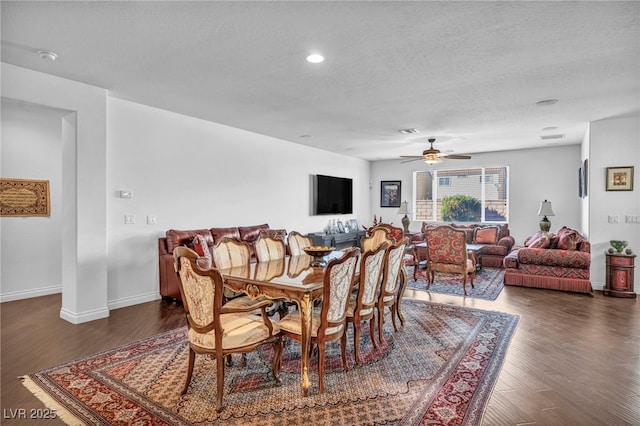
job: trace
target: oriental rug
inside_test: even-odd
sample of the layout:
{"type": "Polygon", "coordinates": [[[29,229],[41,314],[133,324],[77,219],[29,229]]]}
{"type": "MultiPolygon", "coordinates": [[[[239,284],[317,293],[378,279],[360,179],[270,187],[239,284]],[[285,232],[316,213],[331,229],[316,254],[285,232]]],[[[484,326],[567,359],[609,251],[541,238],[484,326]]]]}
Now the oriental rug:
{"type": "MultiPolygon", "coordinates": [[[[496,300],[504,287],[504,269],[483,267],[480,271],[477,272],[474,281],[474,288],[472,288],[469,279],[466,286],[467,297],[478,298],[488,300],[496,300]]],[[[428,290],[426,289],[427,279],[425,270],[418,270],[416,274],[416,280],[410,279],[406,286],[416,289],[435,293],[460,296],[464,296],[462,284],[462,276],[458,274],[444,273],[436,272],[434,280],[428,290]]],[[[407,268],[409,272],[409,276],[413,278],[413,269],[407,268]]]]}
{"type": "Polygon", "coordinates": [[[395,333],[388,318],[383,331],[387,341],[375,351],[368,337],[368,330],[362,332],[361,353],[366,363],[354,366],[352,328],[349,329],[349,372],[342,371],[338,342],[328,343],[325,373],[326,392],[319,394],[317,378],[317,355],[310,359],[310,378],[312,386],[308,397],[302,397],[299,369],[299,344],[286,338],[279,384],[270,375],[271,346],[248,354],[245,367],[240,361],[240,356],[233,356],[238,361],[225,369],[224,409],[219,414],[215,412],[216,392],[215,362],[208,356],[197,356],[193,379],[187,393],[180,395],[187,369],[186,328],[181,328],[23,377],[23,384],[68,424],[239,425],[333,425],[414,424],[479,425],[519,317],[507,314],[406,299],[403,306],[407,322],[395,333]]]}

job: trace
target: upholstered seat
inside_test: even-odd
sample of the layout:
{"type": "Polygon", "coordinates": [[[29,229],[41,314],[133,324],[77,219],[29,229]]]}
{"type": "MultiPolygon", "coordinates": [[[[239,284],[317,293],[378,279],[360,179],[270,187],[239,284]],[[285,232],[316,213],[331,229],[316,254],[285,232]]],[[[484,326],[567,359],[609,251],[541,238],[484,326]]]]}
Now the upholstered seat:
{"type": "Polygon", "coordinates": [[[384,308],[388,306],[391,311],[391,317],[394,331],[397,331],[396,316],[398,313],[398,305],[401,298],[400,289],[404,287],[404,281],[407,275],[403,273],[404,269],[403,258],[408,241],[408,238],[402,238],[399,242],[388,248],[385,261],[383,280],[377,305],[379,328],[379,338],[380,342],[384,342],[383,332],[384,316],[384,308]]]}

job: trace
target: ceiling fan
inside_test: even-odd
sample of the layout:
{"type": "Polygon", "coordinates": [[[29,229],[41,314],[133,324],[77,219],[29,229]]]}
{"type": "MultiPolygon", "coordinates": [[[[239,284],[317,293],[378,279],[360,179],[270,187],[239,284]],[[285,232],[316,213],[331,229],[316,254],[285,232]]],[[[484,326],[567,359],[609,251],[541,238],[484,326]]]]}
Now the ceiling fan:
{"type": "Polygon", "coordinates": [[[400,156],[403,158],[411,158],[408,160],[402,161],[402,163],[414,161],[421,160],[430,165],[435,164],[441,163],[445,159],[469,159],[472,157],[468,155],[442,154],[440,150],[433,148],[433,143],[435,142],[435,138],[428,139],[430,144],[430,148],[424,151],[421,156],[400,156]]]}

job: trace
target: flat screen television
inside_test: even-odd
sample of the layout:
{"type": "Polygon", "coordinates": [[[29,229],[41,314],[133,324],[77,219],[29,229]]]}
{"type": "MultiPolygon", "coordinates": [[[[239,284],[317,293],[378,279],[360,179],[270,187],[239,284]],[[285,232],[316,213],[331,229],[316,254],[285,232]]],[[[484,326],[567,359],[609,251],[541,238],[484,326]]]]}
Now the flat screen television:
{"type": "Polygon", "coordinates": [[[315,175],[313,178],[313,215],[338,214],[353,214],[353,186],[352,179],[322,175],[315,175]]]}

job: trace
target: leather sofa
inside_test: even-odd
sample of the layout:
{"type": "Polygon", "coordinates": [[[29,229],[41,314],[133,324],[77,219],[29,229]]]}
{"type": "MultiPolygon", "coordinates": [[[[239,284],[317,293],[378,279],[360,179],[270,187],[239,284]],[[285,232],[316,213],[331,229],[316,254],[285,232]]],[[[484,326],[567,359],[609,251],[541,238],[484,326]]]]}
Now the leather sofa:
{"type": "Polygon", "coordinates": [[[174,268],[173,250],[179,246],[187,246],[192,248],[192,242],[194,237],[199,234],[203,236],[210,249],[224,238],[230,238],[235,240],[248,242],[251,247],[261,234],[269,236],[276,236],[285,237],[281,234],[287,234],[285,230],[272,230],[267,223],[261,225],[205,229],[187,230],[179,230],[171,229],[166,232],[166,236],[158,239],[159,263],[159,281],[160,295],[164,298],[168,299],[181,300],[177,274],[174,268]]]}
{"type": "Polygon", "coordinates": [[[590,280],[590,243],[576,231],[563,226],[556,234],[541,231],[526,240],[524,246],[515,248],[504,260],[505,273],[504,278],[504,285],[510,285],[586,293],[593,292],[590,280]]]}
{"type": "MultiPolygon", "coordinates": [[[[515,239],[511,235],[507,224],[488,224],[482,225],[478,224],[462,225],[453,224],[450,224],[453,228],[465,231],[467,244],[480,244],[482,248],[476,251],[476,259],[478,264],[485,267],[503,268],[503,260],[510,252],[515,243],[515,239]]],[[[425,233],[428,228],[434,228],[443,224],[439,223],[423,222],[420,233],[414,234],[411,239],[411,243],[417,244],[425,241],[425,233]]],[[[426,259],[426,251],[418,249],[417,254],[421,262],[426,259]]]]}

